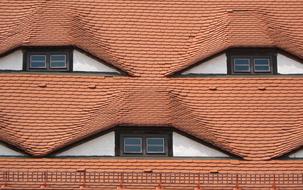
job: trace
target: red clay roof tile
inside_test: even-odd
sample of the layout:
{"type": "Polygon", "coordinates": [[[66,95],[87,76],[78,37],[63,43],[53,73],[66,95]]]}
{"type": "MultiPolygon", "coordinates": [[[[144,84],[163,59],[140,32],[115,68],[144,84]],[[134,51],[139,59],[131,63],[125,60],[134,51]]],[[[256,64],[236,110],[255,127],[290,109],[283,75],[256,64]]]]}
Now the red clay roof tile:
{"type": "Polygon", "coordinates": [[[0,173],[1,184],[4,189],[10,189],[26,187],[38,190],[37,185],[47,184],[48,188],[57,187],[62,189],[74,187],[79,188],[80,181],[88,188],[98,184],[98,187],[106,186],[111,189],[116,189],[117,185],[123,184],[128,190],[133,188],[140,189],[153,188],[160,183],[166,189],[175,189],[179,188],[186,189],[192,189],[198,179],[203,182],[199,185],[208,189],[230,189],[235,186],[238,181],[240,187],[246,189],[268,189],[275,181],[277,186],[286,189],[302,189],[302,161],[298,160],[294,161],[249,161],[227,160],[186,160],[164,159],[160,160],[146,159],[139,160],[135,159],[71,159],[32,159],[0,158],[0,164],[1,168],[0,173]],[[87,177],[85,181],[81,180],[81,174],[78,172],[87,172],[87,177]],[[161,180],[155,176],[161,174],[161,180]],[[7,180],[5,174],[9,175],[7,180]],[[124,180],[120,181],[122,175],[124,180]],[[121,176],[119,172],[124,172],[121,176]],[[194,176],[196,174],[202,177],[194,176]],[[274,173],[275,179],[272,178],[274,173]],[[46,174],[42,178],[43,173],[46,174]],[[69,183],[76,179],[73,183],[69,183]],[[44,179],[47,175],[47,180],[44,179]],[[238,180],[234,178],[237,176],[238,180]]]}
{"type": "Polygon", "coordinates": [[[173,126],[180,130],[218,146],[232,153],[249,160],[265,160],[280,156],[302,145],[301,108],[301,99],[303,91],[300,84],[303,83],[300,77],[279,76],[275,77],[236,77],[180,78],[132,78],[122,77],[106,78],[95,76],[60,75],[30,74],[6,74],[2,73],[0,79],[1,132],[0,136],[2,140],[6,141],[34,155],[44,155],[88,136],[120,124],[137,125],[173,126]],[[260,91],[256,88],[261,84],[269,88],[264,91],[260,91]],[[97,88],[93,89],[86,88],[93,81],[97,88]],[[217,86],[217,91],[208,91],[209,86],[217,86]],[[41,83],[47,83],[47,87],[43,88],[36,87],[41,83]]]}
{"type": "Polygon", "coordinates": [[[259,47],[279,47],[302,58],[303,44],[302,37],[303,5],[301,1],[249,1],[245,0],[229,1],[222,0],[204,1],[199,0],[185,1],[129,1],[115,0],[79,1],[45,1],[31,0],[27,1],[0,1],[0,52],[4,53],[18,46],[52,46],[71,45],[79,47],[137,77],[112,77],[76,75],[14,74],[0,74],[0,139],[8,142],[33,155],[44,155],[90,135],[119,124],[150,125],[170,125],[216,145],[248,160],[266,160],[282,155],[302,145],[302,79],[298,77],[269,77],[247,78],[236,77],[208,78],[169,78],[165,76],[230,47],[248,46],[259,47]]]}
{"type": "Polygon", "coordinates": [[[169,1],[143,2],[102,0],[94,1],[66,1],[58,3],[54,1],[42,1],[32,0],[27,2],[13,1],[1,1],[0,24],[1,28],[0,35],[1,42],[0,53],[18,46],[39,45],[75,45],[137,76],[162,76],[173,72],[194,62],[232,46],[273,46],[282,48],[302,58],[302,1],[257,1],[249,4],[247,0],[227,1],[169,1]]]}

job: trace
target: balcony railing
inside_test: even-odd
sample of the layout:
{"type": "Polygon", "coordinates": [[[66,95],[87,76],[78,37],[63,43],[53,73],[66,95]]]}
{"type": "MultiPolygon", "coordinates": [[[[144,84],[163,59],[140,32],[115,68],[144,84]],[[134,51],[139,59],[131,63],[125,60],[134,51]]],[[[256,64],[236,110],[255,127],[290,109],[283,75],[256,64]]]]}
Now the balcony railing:
{"type": "Polygon", "coordinates": [[[27,186],[40,188],[43,187],[81,187],[103,187],[107,186],[118,187],[151,187],[155,188],[158,187],[164,188],[182,187],[199,189],[199,187],[239,187],[260,187],[264,188],[271,187],[275,188],[286,187],[290,187],[303,188],[303,173],[223,173],[180,173],[164,172],[160,173],[154,172],[124,172],[88,171],[84,170],[74,171],[30,171],[0,170],[0,188],[26,187],[27,186]]]}

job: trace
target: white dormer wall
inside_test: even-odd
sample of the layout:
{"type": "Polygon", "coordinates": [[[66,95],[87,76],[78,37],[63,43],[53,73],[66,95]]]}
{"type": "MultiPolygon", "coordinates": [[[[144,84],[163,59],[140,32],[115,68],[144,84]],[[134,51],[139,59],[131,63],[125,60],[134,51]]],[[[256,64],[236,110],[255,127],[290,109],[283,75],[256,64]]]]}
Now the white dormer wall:
{"type": "MultiPolygon", "coordinates": [[[[113,68],[108,66],[103,63],[96,60],[77,50],[73,50],[73,71],[88,72],[102,72],[115,73],[119,74],[120,72],[113,68]]],[[[227,57],[225,53],[223,53],[213,58],[194,67],[183,72],[182,75],[193,74],[227,74],[227,57]]],[[[279,74],[303,74],[303,64],[280,53],[277,53],[277,70],[279,74]]],[[[17,50],[9,54],[0,58],[0,70],[4,70],[19,71],[23,70],[23,54],[22,50],[17,50]]]]}
{"type": "Polygon", "coordinates": [[[303,64],[286,56],[282,54],[278,53],[277,58],[277,65],[278,73],[281,74],[303,74],[303,64]]]}
{"type": "MultiPolygon", "coordinates": [[[[117,70],[108,66],[103,63],[96,60],[77,50],[73,50],[73,71],[92,72],[106,72],[115,73],[119,74],[120,72],[117,70]]],[[[23,70],[23,54],[22,50],[17,50],[5,56],[1,57],[0,58],[0,70],[21,71],[23,70]]]]}
{"type": "Polygon", "coordinates": [[[21,156],[25,156],[26,155],[22,153],[14,150],[6,146],[5,144],[1,143],[0,144],[0,157],[3,156],[19,156],[17,157],[21,156]]]}
{"type": "Polygon", "coordinates": [[[63,156],[115,156],[115,132],[110,132],[106,134],[86,142],[82,144],[78,145],[60,153],[54,155],[58,157],[63,156]]]}
{"type": "Polygon", "coordinates": [[[222,54],[217,56],[211,59],[196,66],[182,73],[182,75],[193,74],[227,74],[227,57],[225,53],[222,54]]]}
{"type": "Polygon", "coordinates": [[[303,158],[303,148],[300,150],[299,150],[296,152],[290,155],[289,154],[289,158],[303,158]]]}
{"type": "Polygon", "coordinates": [[[105,72],[116,73],[120,73],[119,71],[106,65],[105,64],[94,59],[79,51],[75,50],[73,52],[73,71],[77,71],[92,72],[105,72]]]}
{"type": "Polygon", "coordinates": [[[23,70],[23,52],[21,50],[17,50],[5,56],[0,58],[0,70],[12,70],[19,71],[23,70]]]}
{"type": "Polygon", "coordinates": [[[224,154],[224,153],[204,145],[193,140],[177,133],[175,132],[173,132],[173,156],[178,157],[210,157],[214,158],[219,157],[225,158],[230,157],[226,154],[224,154]]]}
{"type": "MultiPolygon", "coordinates": [[[[55,155],[55,157],[74,156],[115,156],[115,132],[111,132],[81,144],[59,153],[55,155]]],[[[204,157],[215,158],[219,157],[224,158],[230,157],[229,156],[219,151],[199,143],[189,138],[175,132],[173,132],[173,140],[172,138],[173,146],[173,157],[204,157]]]]}
{"type": "MultiPolygon", "coordinates": [[[[195,74],[227,74],[227,57],[225,53],[224,53],[198,65],[194,67],[183,72],[182,75],[195,74]]],[[[278,53],[277,56],[277,72],[280,74],[303,74],[303,64],[280,53],[278,53]]]]}

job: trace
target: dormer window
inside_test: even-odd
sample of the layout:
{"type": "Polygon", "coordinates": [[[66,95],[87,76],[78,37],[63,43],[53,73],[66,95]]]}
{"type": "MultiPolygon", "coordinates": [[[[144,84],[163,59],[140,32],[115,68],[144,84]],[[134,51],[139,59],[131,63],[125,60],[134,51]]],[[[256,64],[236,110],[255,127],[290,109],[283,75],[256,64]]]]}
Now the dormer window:
{"type": "Polygon", "coordinates": [[[246,57],[234,56],[236,57],[232,57],[233,71],[233,73],[271,73],[272,69],[272,66],[270,57],[253,57],[255,56],[250,57],[246,57]]]}
{"type": "Polygon", "coordinates": [[[124,137],[123,140],[123,144],[124,150],[122,151],[126,154],[141,154],[143,151],[143,144],[142,142],[143,138],[141,137],[124,137]]]}
{"type": "Polygon", "coordinates": [[[183,76],[206,75],[264,75],[287,74],[303,74],[303,65],[301,60],[277,48],[257,48],[239,47],[237,48],[232,48],[225,51],[212,56],[206,58],[186,68],[179,71],[175,72],[175,74],[183,76]]]}
{"type": "Polygon", "coordinates": [[[273,49],[264,48],[254,49],[250,48],[246,48],[238,49],[240,48],[236,48],[228,51],[227,54],[228,66],[228,70],[229,74],[276,74],[276,54],[273,49]]]}
{"type": "Polygon", "coordinates": [[[129,154],[154,155],[166,155],[167,153],[167,139],[166,135],[158,135],[146,134],[148,135],[128,136],[127,135],[122,137],[123,143],[123,154],[125,155],[129,154]]]}
{"type": "Polygon", "coordinates": [[[158,128],[120,128],[117,130],[116,137],[117,142],[116,146],[117,150],[116,149],[116,154],[122,156],[172,156],[172,131],[166,128],[156,129],[158,128]]]}
{"type": "Polygon", "coordinates": [[[72,51],[69,49],[55,48],[57,49],[37,48],[32,48],[28,50],[27,50],[24,55],[25,59],[25,69],[28,71],[71,71],[72,67],[72,51]]]}

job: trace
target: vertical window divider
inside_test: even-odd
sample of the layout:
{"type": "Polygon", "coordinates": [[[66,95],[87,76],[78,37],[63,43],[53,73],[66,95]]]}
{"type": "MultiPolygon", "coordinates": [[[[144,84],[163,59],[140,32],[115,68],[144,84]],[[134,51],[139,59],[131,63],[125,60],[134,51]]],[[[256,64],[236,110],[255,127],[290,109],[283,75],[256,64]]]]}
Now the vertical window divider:
{"type": "Polygon", "coordinates": [[[115,136],[119,139],[116,143],[116,149],[117,155],[124,156],[171,156],[172,143],[170,142],[172,139],[170,130],[166,129],[161,129],[160,131],[156,129],[144,129],[140,128],[142,129],[136,129],[132,130],[128,129],[125,130],[121,129],[117,130],[117,136],[115,136]],[[142,139],[142,143],[141,145],[142,149],[142,153],[137,153],[125,152],[125,138],[129,138],[128,137],[136,138],[140,138],[142,139]],[[156,141],[150,141],[153,139],[159,139],[163,141],[161,143],[156,141]],[[157,148],[159,146],[162,148],[157,148]],[[151,149],[151,151],[148,150],[151,149]],[[151,143],[153,144],[148,144],[151,143]]]}
{"type": "Polygon", "coordinates": [[[72,55],[73,57],[72,49],[67,47],[29,47],[23,49],[24,54],[23,58],[24,64],[23,69],[29,71],[50,71],[63,72],[67,72],[72,71],[72,55]],[[31,59],[30,57],[34,55],[44,55],[45,57],[45,68],[38,67],[36,68],[31,67],[31,59]],[[51,64],[51,56],[55,56],[54,55],[60,56],[64,56],[64,61],[61,57],[61,61],[59,56],[57,59],[57,65],[60,65],[52,67],[51,64]]]}
{"type": "Polygon", "coordinates": [[[276,59],[277,54],[275,49],[271,48],[232,48],[226,52],[227,58],[228,74],[277,74],[277,57],[276,59]],[[249,64],[250,70],[251,71],[245,70],[245,62],[240,60],[240,59],[244,59],[245,58],[249,59],[250,63],[249,64]],[[234,60],[239,59],[237,65],[236,67],[236,61],[234,60]],[[261,60],[258,60],[258,65],[256,62],[257,58],[261,60]],[[267,64],[266,61],[261,59],[267,59],[267,64]]]}

